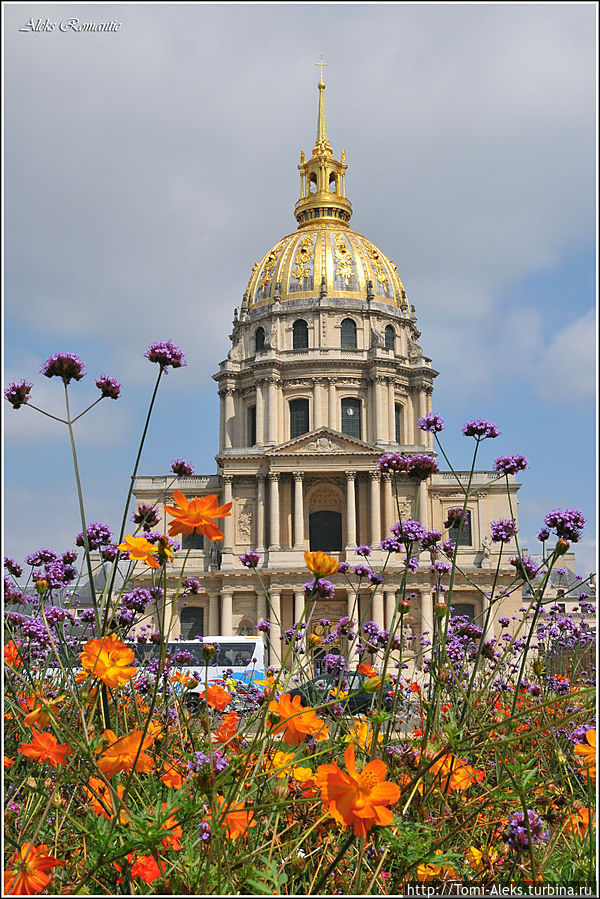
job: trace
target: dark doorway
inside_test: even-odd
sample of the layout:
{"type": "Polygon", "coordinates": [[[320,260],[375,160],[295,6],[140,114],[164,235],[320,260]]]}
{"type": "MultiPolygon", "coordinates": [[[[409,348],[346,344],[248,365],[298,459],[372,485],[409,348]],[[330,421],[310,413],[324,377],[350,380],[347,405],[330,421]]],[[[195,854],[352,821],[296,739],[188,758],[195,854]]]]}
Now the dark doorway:
{"type": "Polygon", "coordinates": [[[180,621],[181,625],[181,639],[186,640],[192,640],[203,635],[203,608],[199,607],[189,606],[182,609],[180,621]]]}
{"type": "Polygon", "coordinates": [[[309,517],[310,547],[311,551],[320,550],[326,552],[338,552],[342,550],[342,518],[341,513],[327,510],[311,513],[309,517]]]}

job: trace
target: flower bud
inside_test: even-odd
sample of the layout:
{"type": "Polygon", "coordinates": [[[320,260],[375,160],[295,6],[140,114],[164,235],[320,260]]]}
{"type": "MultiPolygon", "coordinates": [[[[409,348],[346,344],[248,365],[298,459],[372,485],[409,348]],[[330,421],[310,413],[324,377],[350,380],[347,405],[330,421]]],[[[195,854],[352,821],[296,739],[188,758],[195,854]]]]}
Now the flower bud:
{"type": "Polygon", "coordinates": [[[441,618],[447,613],[449,607],[446,602],[442,600],[438,600],[434,605],[436,615],[441,618]]]}
{"type": "Polygon", "coordinates": [[[289,791],[287,780],[281,780],[274,786],[272,792],[273,796],[276,800],[281,801],[287,799],[289,791]]]}
{"type": "Polygon", "coordinates": [[[42,597],[46,592],[48,588],[48,581],[44,578],[40,578],[35,581],[35,588],[38,594],[42,597]]]}
{"type": "Polygon", "coordinates": [[[268,711],[267,716],[267,721],[272,725],[276,725],[280,723],[281,719],[281,715],[274,711],[268,711]]]}
{"type": "Polygon", "coordinates": [[[202,655],[205,661],[210,661],[215,657],[216,653],[216,647],[212,644],[203,644],[202,649],[202,655]]]}
{"type": "Polygon", "coordinates": [[[566,540],[562,538],[559,538],[556,544],[555,552],[557,556],[564,555],[568,551],[570,547],[570,543],[566,540]]]}
{"type": "Polygon", "coordinates": [[[322,644],[323,638],[315,633],[311,633],[308,638],[309,645],[313,647],[317,647],[322,644]]]}
{"type": "Polygon", "coordinates": [[[450,674],[447,668],[442,668],[439,673],[437,678],[440,683],[447,683],[450,678],[450,674]]]}
{"type": "Polygon", "coordinates": [[[401,615],[403,615],[410,611],[411,606],[410,602],[406,599],[401,599],[398,604],[398,610],[401,615]]]}

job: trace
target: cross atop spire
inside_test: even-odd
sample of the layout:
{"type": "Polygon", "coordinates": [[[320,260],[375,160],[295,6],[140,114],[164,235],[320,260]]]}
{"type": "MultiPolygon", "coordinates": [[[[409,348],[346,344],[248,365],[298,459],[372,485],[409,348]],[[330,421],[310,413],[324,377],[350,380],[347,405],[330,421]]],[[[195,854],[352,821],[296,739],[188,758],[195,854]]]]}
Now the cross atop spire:
{"type": "Polygon", "coordinates": [[[314,152],[323,152],[331,154],[332,150],[329,144],[328,137],[324,96],[325,84],[323,78],[323,66],[328,65],[323,60],[321,54],[321,60],[314,65],[320,66],[320,80],[318,84],[319,96],[317,124],[315,149],[314,152]]]}
{"type": "Polygon", "coordinates": [[[319,62],[315,63],[315,65],[320,66],[320,82],[323,83],[323,89],[325,86],[323,80],[323,66],[327,66],[327,63],[324,62],[321,53],[321,58],[319,62]]]}

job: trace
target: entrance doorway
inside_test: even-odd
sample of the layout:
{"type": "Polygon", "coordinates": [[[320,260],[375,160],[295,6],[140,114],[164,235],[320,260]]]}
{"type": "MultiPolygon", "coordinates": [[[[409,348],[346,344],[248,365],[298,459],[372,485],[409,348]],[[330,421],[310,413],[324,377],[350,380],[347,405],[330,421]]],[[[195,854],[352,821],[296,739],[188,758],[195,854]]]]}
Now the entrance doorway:
{"type": "Polygon", "coordinates": [[[309,517],[309,529],[310,547],[311,551],[320,550],[326,552],[338,552],[342,551],[342,518],[341,513],[327,510],[322,510],[311,513],[309,517]]]}

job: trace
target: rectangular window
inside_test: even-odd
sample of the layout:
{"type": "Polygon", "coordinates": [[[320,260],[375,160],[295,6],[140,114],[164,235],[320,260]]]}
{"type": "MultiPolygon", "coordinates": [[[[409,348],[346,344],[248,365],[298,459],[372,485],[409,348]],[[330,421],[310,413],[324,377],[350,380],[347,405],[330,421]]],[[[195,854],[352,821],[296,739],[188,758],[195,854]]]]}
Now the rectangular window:
{"type": "Polygon", "coordinates": [[[453,612],[453,616],[466,616],[472,623],[475,619],[475,607],[473,603],[452,603],[453,612]]]}
{"type": "Polygon", "coordinates": [[[256,445],[256,406],[251,406],[248,411],[248,434],[249,446],[253,446],[256,445]]]}
{"type": "Polygon", "coordinates": [[[468,520],[464,523],[460,532],[458,527],[451,527],[448,532],[449,539],[461,546],[472,546],[471,512],[468,518],[468,520]]]}
{"type": "Polygon", "coordinates": [[[181,610],[180,624],[181,626],[181,639],[188,640],[203,636],[203,608],[193,606],[189,606],[181,610]]]}
{"type": "Polygon", "coordinates": [[[309,428],[309,403],[308,399],[296,399],[289,402],[290,414],[290,440],[308,432],[309,428]]]}
{"type": "Polygon", "coordinates": [[[361,423],[361,401],[355,398],[344,398],[342,401],[342,433],[361,439],[362,434],[361,423]]]}
{"type": "Polygon", "coordinates": [[[395,442],[398,444],[402,444],[402,406],[398,404],[395,404],[395,442]]]}
{"type": "Polygon", "coordinates": [[[199,534],[195,531],[188,535],[184,535],[182,538],[182,549],[203,550],[204,548],[204,539],[203,535],[199,534]]]}

